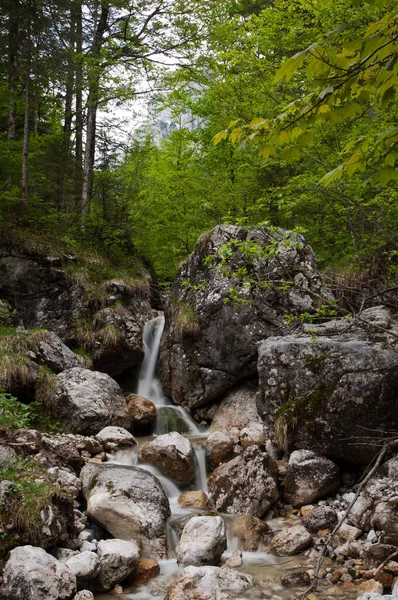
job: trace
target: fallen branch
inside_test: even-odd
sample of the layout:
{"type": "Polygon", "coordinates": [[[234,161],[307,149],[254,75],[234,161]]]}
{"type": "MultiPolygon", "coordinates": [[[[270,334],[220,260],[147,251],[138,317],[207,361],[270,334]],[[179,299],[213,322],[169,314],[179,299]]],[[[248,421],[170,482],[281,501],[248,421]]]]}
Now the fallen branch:
{"type": "Polygon", "coordinates": [[[372,577],[376,577],[378,574],[391,559],[398,555],[398,550],[394,552],[383,561],[377,568],[374,572],[372,577]]]}

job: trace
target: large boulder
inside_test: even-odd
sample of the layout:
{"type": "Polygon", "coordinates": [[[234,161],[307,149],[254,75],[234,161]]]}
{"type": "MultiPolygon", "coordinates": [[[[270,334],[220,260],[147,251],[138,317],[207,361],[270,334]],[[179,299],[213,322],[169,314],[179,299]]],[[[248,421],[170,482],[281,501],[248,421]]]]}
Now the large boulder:
{"type": "Polygon", "coordinates": [[[277,466],[275,461],[266,453],[262,451],[256,446],[250,446],[241,455],[215,469],[209,480],[209,505],[212,509],[230,514],[249,514],[261,518],[278,497],[277,480],[277,466]]]}
{"type": "Polygon", "coordinates": [[[126,401],[118,384],[107,374],[80,368],[74,368],[63,372],[56,377],[56,392],[51,405],[53,416],[61,422],[63,426],[68,428],[75,433],[86,434],[95,434],[108,425],[118,426],[129,429],[131,425],[131,418],[128,412],[126,401]]]}
{"type": "Polygon", "coordinates": [[[286,502],[295,506],[300,506],[314,502],[336,491],[340,485],[340,472],[338,467],[331,461],[325,457],[321,457],[310,451],[306,450],[298,450],[293,452],[290,456],[285,480],[284,497],[286,502]]]}
{"type": "Polygon", "coordinates": [[[176,555],[178,563],[182,565],[192,565],[196,566],[209,565],[218,565],[220,561],[221,557],[227,546],[226,530],[224,520],[219,516],[193,516],[186,524],[184,528],[179,542],[176,548],[176,555]]]}
{"type": "Polygon", "coordinates": [[[107,426],[99,432],[97,434],[95,437],[98,441],[104,448],[108,452],[113,452],[120,449],[128,448],[134,446],[138,443],[137,442],[132,434],[124,428],[120,427],[111,426],[107,426]]]}
{"type": "Polygon", "coordinates": [[[215,227],[211,233],[201,236],[193,253],[180,267],[175,284],[171,288],[170,299],[165,308],[166,324],[161,353],[162,379],[165,389],[176,402],[194,408],[204,406],[220,398],[222,394],[238,381],[256,375],[257,345],[267,337],[286,333],[288,329],[283,317],[286,313],[295,314],[312,309],[332,297],[325,288],[316,266],[314,254],[301,235],[292,232],[258,227],[250,229],[228,225],[215,227]]]}
{"type": "Polygon", "coordinates": [[[256,399],[258,387],[257,381],[255,384],[243,383],[236,386],[227,393],[222,399],[212,420],[210,431],[239,431],[250,426],[254,423],[262,424],[262,420],[257,411],[256,399]]]}
{"type": "Polygon", "coordinates": [[[82,359],[63,343],[56,333],[52,332],[47,332],[46,336],[37,343],[34,353],[34,357],[32,357],[35,361],[48,367],[55,373],[59,373],[68,369],[76,367],[82,367],[82,359]]]}
{"type": "Polygon", "coordinates": [[[11,551],[3,573],[3,585],[0,591],[0,597],[6,600],[69,600],[73,598],[76,591],[76,577],[69,568],[47,553],[44,549],[28,545],[18,547],[11,551]]]}
{"type": "Polygon", "coordinates": [[[114,537],[129,541],[134,540],[141,543],[145,554],[158,557],[164,557],[166,553],[166,522],[170,512],[169,503],[162,487],[157,478],[147,471],[138,467],[129,467],[113,464],[106,464],[88,463],[82,470],[80,475],[87,504],[87,515],[98,523],[114,537]]]}
{"type": "Polygon", "coordinates": [[[358,321],[332,321],[322,325],[307,326],[308,335],[299,334],[268,338],[259,347],[258,371],[262,397],[259,401],[259,410],[272,437],[281,446],[291,451],[298,448],[309,449],[333,459],[359,464],[368,463],[378,450],[380,432],[398,428],[398,414],[396,410],[396,400],[398,392],[398,349],[395,344],[398,337],[398,323],[392,320],[389,312],[381,307],[364,310],[358,321]]]}
{"type": "Polygon", "coordinates": [[[251,576],[232,569],[209,566],[199,567],[189,566],[171,583],[166,600],[215,600],[227,600],[232,598],[228,591],[229,590],[236,592],[242,590],[246,590],[254,584],[251,576]]]}
{"type": "Polygon", "coordinates": [[[98,543],[98,547],[97,551],[101,569],[99,577],[99,588],[103,591],[109,590],[132,574],[137,567],[140,555],[138,546],[135,542],[118,539],[111,539],[107,540],[102,540],[98,543]]]}
{"type": "Polygon", "coordinates": [[[84,551],[74,555],[65,561],[66,566],[72,571],[76,577],[78,587],[81,588],[90,583],[98,576],[101,570],[101,564],[96,552],[84,551]]]}
{"type": "Polygon", "coordinates": [[[171,432],[163,435],[157,436],[156,439],[143,446],[140,451],[140,459],[159,468],[164,474],[178,484],[184,486],[191,484],[195,478],[194,455],[193,449],[191,443],[179,433],[175,432],[171,432]]]}

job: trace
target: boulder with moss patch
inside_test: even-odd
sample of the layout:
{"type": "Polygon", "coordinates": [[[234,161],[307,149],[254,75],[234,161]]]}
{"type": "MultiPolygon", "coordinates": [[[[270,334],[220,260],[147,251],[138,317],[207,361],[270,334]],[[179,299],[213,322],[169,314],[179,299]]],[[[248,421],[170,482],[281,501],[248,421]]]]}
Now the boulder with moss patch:
{"type": "Polygon", "coordinates": [[[166,324],[162,347],[162,378],[165,389],[176,402],[194,408],[204,406],[216,400],[236,382],[256,374],[257,344],[269,336],[285,333],[288,329],[284,321],[284,314],[296,314],[313,309],[332,298],[331,294],[327,291],[317,268],[314,254],[301,235],[279,229],[260,226],[250,229],[228,225],[215,227],[211,232],[200,238],[194,251],[180,268],[165,309],[166,324]]]}
{"type": "Polygon", "coordinates": [[[262,395],[258,402],[259,410],[267,426],[268,434],[281,446],[290,451],[297,449],[307,449],[329,458],[354,463],[367,464],[378,451],[380,432],[398,429],[398,414],[396,410],[396,399],[398,391],[398,371],[396,367],[398,360],[398,323],[392,319],[390,312],[380,306],[362,311],[360,320],[350,322],[337,320],[318,325],[306,325],[307,335],[301,334],[267,338],[259,347],[258,371],[262,395]]]}

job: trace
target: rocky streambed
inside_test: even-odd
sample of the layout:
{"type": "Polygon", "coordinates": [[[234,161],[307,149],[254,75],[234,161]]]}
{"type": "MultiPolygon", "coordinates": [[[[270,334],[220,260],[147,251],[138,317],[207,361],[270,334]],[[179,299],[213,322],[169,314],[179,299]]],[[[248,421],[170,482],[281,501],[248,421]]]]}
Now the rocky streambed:
{"type": "MultiPolygon", "coordinates": [[[[143,362],[135,387],[123,390],[109,374],[88,369],[56,334],[24,338],[23,352],[32,375],[28,385],[40,389],[40,368],[52,364],[51,384],[45,397],[52,415],[73,433],[49,434],[30,429],[0,430],[0,513],[2,572],[1,600],[109,600],[116,596],[138,600],[237,600],[241,598],[292,599],[307,593],[311,600],[340,597],[376,600],[398,597],[398,462],[396,451],[398,373],[398,323],[384,306],[371,307],[348,319],[324,319],[323,323],[302,325],[298,316],[330,302],[331,295],[318,272],[313,254],[300,235],[220,226],[199,242],[195,252],[182,267],[165,310],[166,328],[162,338],[163,316],[146,323],[143,333],[143,362]],[[157,360],[160,346],[162,384],[157,377],[157,360]],[[251,272],[250,282],[242,280],[243,267],[251,272]]],[[[111,358],[117,361],[116,345],[111,358]]]]}

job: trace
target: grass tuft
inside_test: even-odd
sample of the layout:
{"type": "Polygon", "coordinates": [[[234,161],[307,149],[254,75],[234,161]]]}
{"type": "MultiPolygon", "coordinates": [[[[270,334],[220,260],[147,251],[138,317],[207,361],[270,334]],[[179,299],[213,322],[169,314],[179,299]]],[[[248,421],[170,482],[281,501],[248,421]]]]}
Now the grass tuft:
{"type": "Polygon", "coordinates": [[[200,328],[198,318],[196,313],[193,307],[189,304],[185,302],[181,302],[178,307],[178,311],[175,322],[175,330],[176,334],[182,337],[187,336],[195,336],[200,332],[200,328]]]}

